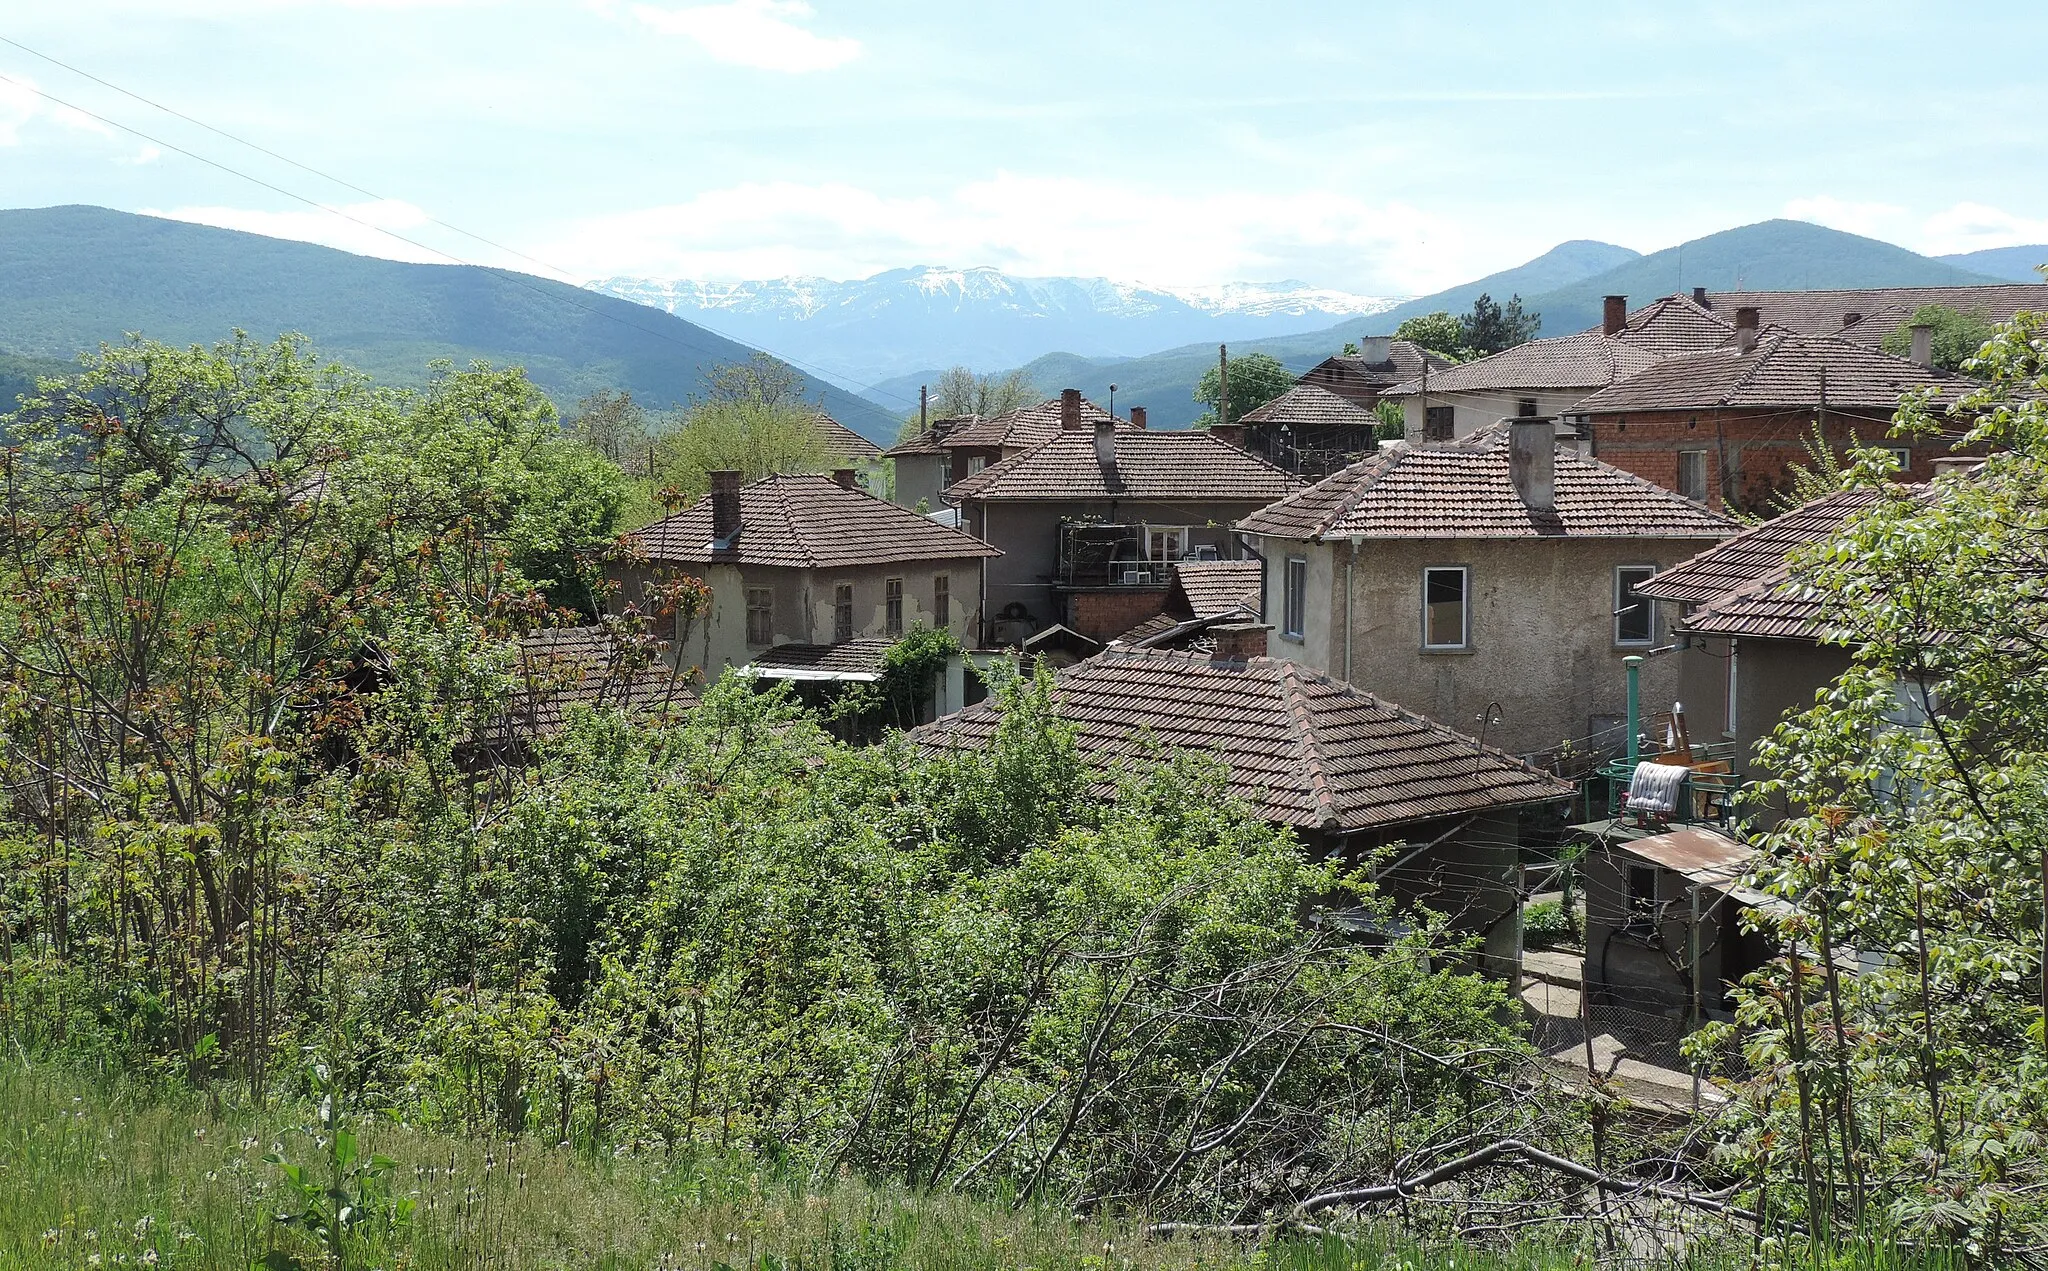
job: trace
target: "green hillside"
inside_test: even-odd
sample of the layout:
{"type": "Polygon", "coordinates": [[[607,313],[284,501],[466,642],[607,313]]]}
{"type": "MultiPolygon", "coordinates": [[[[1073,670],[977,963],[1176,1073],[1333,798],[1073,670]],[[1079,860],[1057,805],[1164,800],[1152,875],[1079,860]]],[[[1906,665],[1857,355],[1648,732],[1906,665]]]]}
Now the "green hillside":
{"type": "MultiPolygon", "coordinates": [[[[1717,233],[1648,255],[1585,239],[1566,243],[1523,265],[1417,299],[1382,313],[1301,334],[1231,344],[1232,355],[1265,352],[1301,372],[1362,334],[1386,334],[1408,317],[1440,310],[1462,313],[1482,291],[1500,300],[1520,293],[1526,309],[1542,314],[1544,335],[1566,334],[1598,324],[1604,295],[1625,294],[1633,307],[1659,296],[1703,286],[1715,290],[1982,284],[1999,280],[1880,241],[1797,221],[1773,220],[1717,233]]],[[[1174,348],[1137,358],[1093,359],[1053,353],[1023,368],[1042,391],[1074,386],[1095,397],[1117,382],[1119,403],[1146,404],[1152,419],[1163,426],[1184,426],[1201,412],[1191,396],[1196,382],[1217,356],[1214,345],[1174,348]]],[[[879,387],[898,388],[906,382],[913,397],[920,377],[912,376],[879,387]]]]}
{"type": "MultiPolygon", "coordinates": [[[[664,408],[696,393],[704,369],[748,357],[753,350],[658,310],[537,277],[484,268],[398,263],[303,243],[88,206],[0,211],[0,353],[62,359],[131,331],[171,343],[212,342],[238,327],[262,338],[299,330],[325,353],[392,383],[418,383],[433,358],[521,364],[563,406],[599,388],[625,388],[650,407],[664,408]]],[[[894,422],[885,411],[852,394],[811,379],[807,385],[842,422],[878,439],[893,436],[894,422]]]]}
{"type": "Polygon", "coordinates": [[[1938,259],[1955,266],[2007,281],[2029,283],[2042,281],[2042,270],[2048,267],[2048,244],[2001,247],[1944,256],[1938,259]]]}
{"type": "Polygon", "coordinates": [[[14,410],[19,400],[32,392],[35,379],[40,376],[62,375],[76,369],[73,363],[53,358],[24,357],[0,353],[0,414],[14,410]]]}

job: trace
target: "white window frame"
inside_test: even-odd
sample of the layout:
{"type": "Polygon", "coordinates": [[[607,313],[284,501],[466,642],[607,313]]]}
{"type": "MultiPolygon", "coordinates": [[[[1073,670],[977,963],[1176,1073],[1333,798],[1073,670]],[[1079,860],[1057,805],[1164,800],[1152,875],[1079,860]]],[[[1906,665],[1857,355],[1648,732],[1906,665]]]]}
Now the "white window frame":
{"type": "Polygon", "coordinates": [[[1910,476],[1912,465],[1913,452],[1910,447],[1902,446],[1889,446],[1885,448],[1894,461],[1900,476],[1910,476]]]}
{"type": "Polygon", "coordinates": [[[1623,579],[1625,574],[1639,572],[1643,575],[1639,583],[1648,581],[1656,575],[1657,567],[1653,564],[1620,564],[1613,568],[1611,597],[1613,643],[1616,647],[1633,648],[1647,647],[1655,644],[1657,632],[1657,605],[1654,597],[1640,596],[1635,600],[1647,608],[1646,635],[1640,639],[1623,638],[1622,625],[1625,610],[1632,607],[1627,599],[1623,579]]]}
{"type": "Polygon", "coordinates": [[[1675,492],[1696,502],[1704,504],[1709,500],[1711,484],[1708,463],[1708,451],[1703,448],[1688,448],[1677,451],[1678,466],[1675,484],[1678,488],[1675,492]],[[1696,494],[1687,490],[1687,466],[1689,461],[1696,461],[1698,465],[1698,490],[1696,494]]]}
{"type": "Polygon", "coordinates": [[[979,455],[968,455],[966,459],[966,475],[971,476],[981,471],[986,465],[987,461],[985,456],[979,455]]]}
{"type": "Polygon", "coordinates": [[[1472,598],[1470,568],[1463,565],[1426,566],[1421,573],[1420,620],[1422,648],[1426,651],[1459,651],[1471,648],[1471,620],[1472,598]],[[1430,586],[1432,575],[1452,573],[1458,575],[1460,583],[1460,633],[1456,643],[1431,642],[1430,586]]]}
{"type": "Polygon", "coordinates": [[[1147,560],[1158,562],[1170,562],[1182,560],[1189,550],[1191,529],[1186,525],[1153,525],[1148,523],[1145,528],[1147,560]],[[1155,538],[1162,535],[1171,536],[1178,544],[1178,550],[1169,555],[1159,555],[1155,545],[1155,538]]]}
{"type": "Polygon", "coordinates": [[[1288,556],[1282,561],[1281,637],[1298,642],[1305,640],[1305,627],[1307,576],[1307,560],[1305,556],[1288,556]]]}

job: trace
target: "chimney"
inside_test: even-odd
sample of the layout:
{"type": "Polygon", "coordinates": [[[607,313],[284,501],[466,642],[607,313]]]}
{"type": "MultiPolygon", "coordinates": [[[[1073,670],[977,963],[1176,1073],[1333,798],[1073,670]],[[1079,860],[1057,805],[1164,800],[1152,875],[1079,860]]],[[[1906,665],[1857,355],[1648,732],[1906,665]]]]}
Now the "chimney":
{"type": "Polygon", "coordinates": [[[1847,311],[1842,316],[1842,327],[1845,329],[1853,326],[1862,320],[1863,314],[1857,311],[1847,311]]]}
{"type": "Polygon", "coordinates": [[[741,530],[740,493],[742,473],[737,470],[715,470],[708,473],[712,514],[712,536],[714,546],[728,547],[741,530]]]}
{"type": "Polygon", "coordinates": [[[1132,406],[1130,410],[1130,422],[1137,428],[1142,430],[1147,428],[1147,409],[1143,406],[1132,406]]]}
{"type": "Polygon", "coordinates": [[[1914,324],[1911,329],[1910,357],[1912,361],[1925,368],[1932,368],[1932,346],[1933,328],[1930,324],[1914,324]]]}
{"type": "Polygon", "coordinates": [[[1273,628],[1264,624],[1248,622],[1218,625],[1210,628],[1209,633],[1213,640],[1211,661],[1241,663],[1253,657],[1264,657],[1268,650],[1268,635],[1273,628]]]}
{"type": "Polygon", "coordinates": [[[1509,471],[1518,496],[1529,511],[1549,513],[1555,510],[1554,474],[1555,470],[1556,432],[1554,421],[1548,418],[1518,419],[1510,421],[1509,471]]]}
{"type": "Polygon", "coordinates": [[[1061,426],[1063,430],[1078,430],[1082,427],[1080,411],[1081,395],[1078,389],[1068,388],[1061,390],[1060,401],[1060,412],[1061,426]]]}
{"type": "Polygon", "coordinates": [[[848,466],[833,470],[833,481],[841,488],[847,490],[857,490],[856,471],[848,466]]]}
{"type": "Polygon", "coordinates": [[[1627,317],[1626,295],[1605,295],[1603,302],[1603,335],[1610,337],[1618,336],[1626,327],[1627,317]]]}
{"type": "Polygon", "coordinates": [[[1237,448],[1244,449],[1244,440],[1245,426],[1239,423],[1212,425],[1208,432],[1220,441],[1237,448]]]}
{"type": "Polygon", "coordinates": [[[1703,286],[1696,286],[1693,290],[1693,302],[1703,308],[1711,308],[1708,299],[1707,288],[1703,286]]]}
{"type": "Polygon", "coordinates": [[[1097,420],[1094,427],[1094,446],[1097,461],[1105,487],[1113,494],[1122,492],[1123,487],[1117,467],[1115,423],[1112,419],[1097,420]]]}
{"type": "Polygon", "coordinates": [[[1363,336],[1360,345],[1362,361],[1369,365],[1380,365],[1391,361],[1392,336],[1363,336]]]}
{"type": "Polygon", "coordinates": [[[1737,308],[1735,324],[1735,345],[1743,354],[1755,350],[1758,339],[1759,311],[1756,307],[1744,306],[1737,308]]]}

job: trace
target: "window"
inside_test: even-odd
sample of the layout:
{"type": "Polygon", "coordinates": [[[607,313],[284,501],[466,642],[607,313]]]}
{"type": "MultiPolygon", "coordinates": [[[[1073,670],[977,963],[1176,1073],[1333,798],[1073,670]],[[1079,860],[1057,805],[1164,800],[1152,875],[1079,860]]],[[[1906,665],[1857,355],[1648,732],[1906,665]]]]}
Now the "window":
{"type": "Polygon", "coordinates": [[[746,593],[746,624],[747,640],[750,645],[769,645],[774,643],[773,602],[773,590],[766,588],[747,588],[746,593]]]}
{"type": "Polygon", "coordinates": [[[890,578],[885,581],[885,634],[891,638],[900,637],[904,631],[903,581],[901,578],[890,578]]]}
{"type": "Polygon", "coordinates": [[[1424,441],[1449,441],[1454,439],[1455,425],[1455,409],[1451,406],[1431,406],[1426,408],[1424,422],[1423,437],[1424,441]]]}
{"type": "Polygon", "coordinates": [[[1149,526],[1148,541],[1149,559],[1162,562],[1179,560],[1187,553],[1188,531],[1186,527],[1149,526]]]}
{"type": "Polygon", "coordinates": [[[1619,566],[1614,572],[1613,618],[1614,622],[1614,642],[1618,645],[1643,645],[1652,643],[1655,635],[1654,625],[1655,603],[1651,598],[1638,595],[1636,591],[1656,573],[1654,566],[1619,566]]]}
{"type": "Polygon", "coordinates": [[[950,580],[948,574],[936,574],[933,580],[933,624],[935,628],[944,629],[950,625],[950,580]]]}
{"type": "Polygon", "coordinates": [[[1467,646],[1469,633],[1467,596],[1468,572],[1464,567],[1432,567],[1424,571],[1423,644],[1426,649],[1460,649],[1467,646]]]}
{"type": "Polygon", "coordinates": [[[1518,398],[1517,416],[1527,418],[1537,417],[1539,413],[1538,400],[1532,397],[1518,398]]]}
{"type": "Polygon", "coordinates": [[[1888,447],[1887,450],[1900,474],[1910,474],[1912,467],[1912,450],[1907,447],[1888,447]]]}
{"type": "Polygon", "coordinates": [[[1684,497],[1704,504],[1708,498],[1707,453],[1704,449],[1683,450],[1678,453],[1677,482],[1677,492],[1684,497]]]}
{"type": "Polygon", "coordinates": [[[1283,637],[1295,640],[1302,640],[1305,629],[1306,559],[1302,557],[1289,557],[1284,564],[1282,617],[1281,632],[1283,637]]]}
{"type": "Polygon", "coordinates": [[[1625,928],[1636,931],[1655,931],[1657,907],[1657,870],[1651,866],[1632,864],[1627,867],[1628,911],[1625,928]]]}
{"type": "Polygon", "coordinates": [[[986,457],[979,455],[971,455],[966,458],[966,473],[970,476],[981,471],[986,465],[986,457]]]}
{"type": "Polygon", "coordinates": [[[854,634],[854,609],[853,588],[851,584],[842,583],[835,586],[834,615],[834,643],[843,642],[853,639],[854,634]]]}

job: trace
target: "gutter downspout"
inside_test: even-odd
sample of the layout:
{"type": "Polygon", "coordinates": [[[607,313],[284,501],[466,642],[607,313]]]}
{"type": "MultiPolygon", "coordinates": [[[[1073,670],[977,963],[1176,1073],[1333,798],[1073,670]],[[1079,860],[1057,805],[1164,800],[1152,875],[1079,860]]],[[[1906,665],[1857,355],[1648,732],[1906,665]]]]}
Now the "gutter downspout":
{"type": "Polygon", "coordinates": [[[1626,758],[1632,775],[1639,761],[1640,703],[1639,694],[1639,676],[1644,657],[1631,654],[1623,659],[1627,675],[1626,736],[1626,758]]]}

